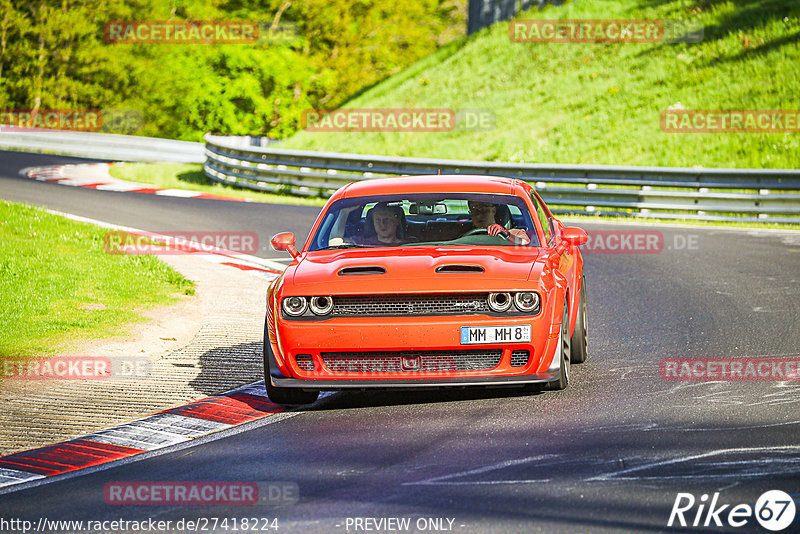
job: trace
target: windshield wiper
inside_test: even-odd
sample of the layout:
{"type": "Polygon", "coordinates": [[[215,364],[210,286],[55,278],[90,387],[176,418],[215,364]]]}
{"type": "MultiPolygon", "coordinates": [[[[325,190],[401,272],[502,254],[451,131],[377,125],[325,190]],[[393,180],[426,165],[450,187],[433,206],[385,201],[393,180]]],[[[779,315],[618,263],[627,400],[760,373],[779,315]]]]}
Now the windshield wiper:
{"type": "Polygon", "coordinates": [[[378,248],[379,245],[355,244],[341,244],[339,245],[330,245],[316,250],[320,250],[343,249],[350,248],[378,248]]]}

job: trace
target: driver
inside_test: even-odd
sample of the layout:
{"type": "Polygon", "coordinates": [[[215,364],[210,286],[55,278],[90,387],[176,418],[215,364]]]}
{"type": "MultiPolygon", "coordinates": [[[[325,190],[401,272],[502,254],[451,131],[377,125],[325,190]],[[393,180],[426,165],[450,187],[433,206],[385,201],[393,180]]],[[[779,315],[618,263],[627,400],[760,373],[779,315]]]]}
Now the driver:
{"type": "Polygon", "coordinates": [[[495,218],[497,209],[494,204],[480,201],[468,201],[469,212],[473,225],[475,229],[485,228],[488,234],[494,236],[501,236],[513,244],[522,245],[526,245],[530,243],[530,239],[524,229],[507,229],[497,223],[495,218]]]}
{"type": "Polygon", "coordinates": [[[373,244],[386,245],[400,244],[405,242],[401,237],[404,233],[403,223],[404,219],[404,213],[401,207],[396,205],[390,205],[386,203],[379,203],[370,210],[368,219],[371,219],[374,234],[366,240],[373,244]]]}

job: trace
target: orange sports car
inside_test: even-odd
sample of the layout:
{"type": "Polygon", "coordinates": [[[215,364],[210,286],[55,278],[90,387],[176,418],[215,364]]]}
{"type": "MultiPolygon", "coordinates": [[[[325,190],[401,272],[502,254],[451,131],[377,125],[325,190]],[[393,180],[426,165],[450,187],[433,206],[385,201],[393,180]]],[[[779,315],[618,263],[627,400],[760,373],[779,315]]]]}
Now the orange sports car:
{"type": "Polygon", "coordinates": [[[265,383],[271,400],[281,404],[303,404],[315,401],[320,391],[354,388],[415,388],[455,386],[529,385],[559,390],[568,386],[571,363],[583,363],[587,354],[586,287],[580,246],[589,238],[583,229],[565,226],[553,216],[535,190],[524,181],[500,177],[459,175],[382,178],[352,183],[338,190],[324,206],[301,250],[297,250],[293,233],[281,233],[272,238],[272,248],[289,252],[294,260],[268,288],[264,348],[265,383]]]}

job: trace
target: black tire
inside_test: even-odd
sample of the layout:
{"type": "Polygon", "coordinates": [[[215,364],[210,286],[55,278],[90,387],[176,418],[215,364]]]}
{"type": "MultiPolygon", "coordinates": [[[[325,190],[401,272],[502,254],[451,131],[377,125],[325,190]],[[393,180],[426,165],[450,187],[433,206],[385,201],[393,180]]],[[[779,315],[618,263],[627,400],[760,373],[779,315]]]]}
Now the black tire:
{"type": "Polygon", "coordinates": [[[569,333],[569,319],[567,303],[565,299],[564,309],[562,317],[560,340],[560,352],[561,362],[558,380],[546,383],[545,390],[564,390],[568,385],[570,377],[570,368],[571,358],[570,353],[571,341],[569,333]]]}
{"type": "Polygon", "coordinates": [[[588,340],[587,335],[588,322],[587,317],[586,290],[586,280],[584,276],[582,281],[575,328],[571,340],[571,363],[579,364],[586,361],[588,340]]]}
{"type": "Polygon", "coordinates": [[[282,405],[297,405],[310,404],[318,400],[319,392],[313,391],[306,391],[301,389],[277,387],[271,384],[269,362],[272,356],[271,345],[265,330],[263,355],[264,365],[264,379],[267,393],[271,402],[282,405]]]}

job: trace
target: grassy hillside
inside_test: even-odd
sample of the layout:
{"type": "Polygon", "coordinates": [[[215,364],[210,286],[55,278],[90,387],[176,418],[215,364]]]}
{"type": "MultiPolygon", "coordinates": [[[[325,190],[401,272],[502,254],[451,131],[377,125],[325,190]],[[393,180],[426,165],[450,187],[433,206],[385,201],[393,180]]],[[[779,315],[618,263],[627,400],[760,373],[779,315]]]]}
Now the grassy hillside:
{"type": "Polygon", "coordinates": [[[523,14],[517,18],[683,19],[704,27],[704,38],[696,43],[608,44],[539,44],[510,42],[507,23],[501,23],[441,50],[350,101],[346,107],[361,108],[411,107],[484,108],[496,114],[496,127],[489,131],[461,131],[430,133],[298,133],[286,142],[285,147],[375,154],[525,162],[727,167],[797,168],[800,157],[800,133],[778,134],[734,133],[664,133],[660,127],[660,112],[678,104],[687,109],[800,109],[800,4],[795,0],[582,0],[523,14]]]}

